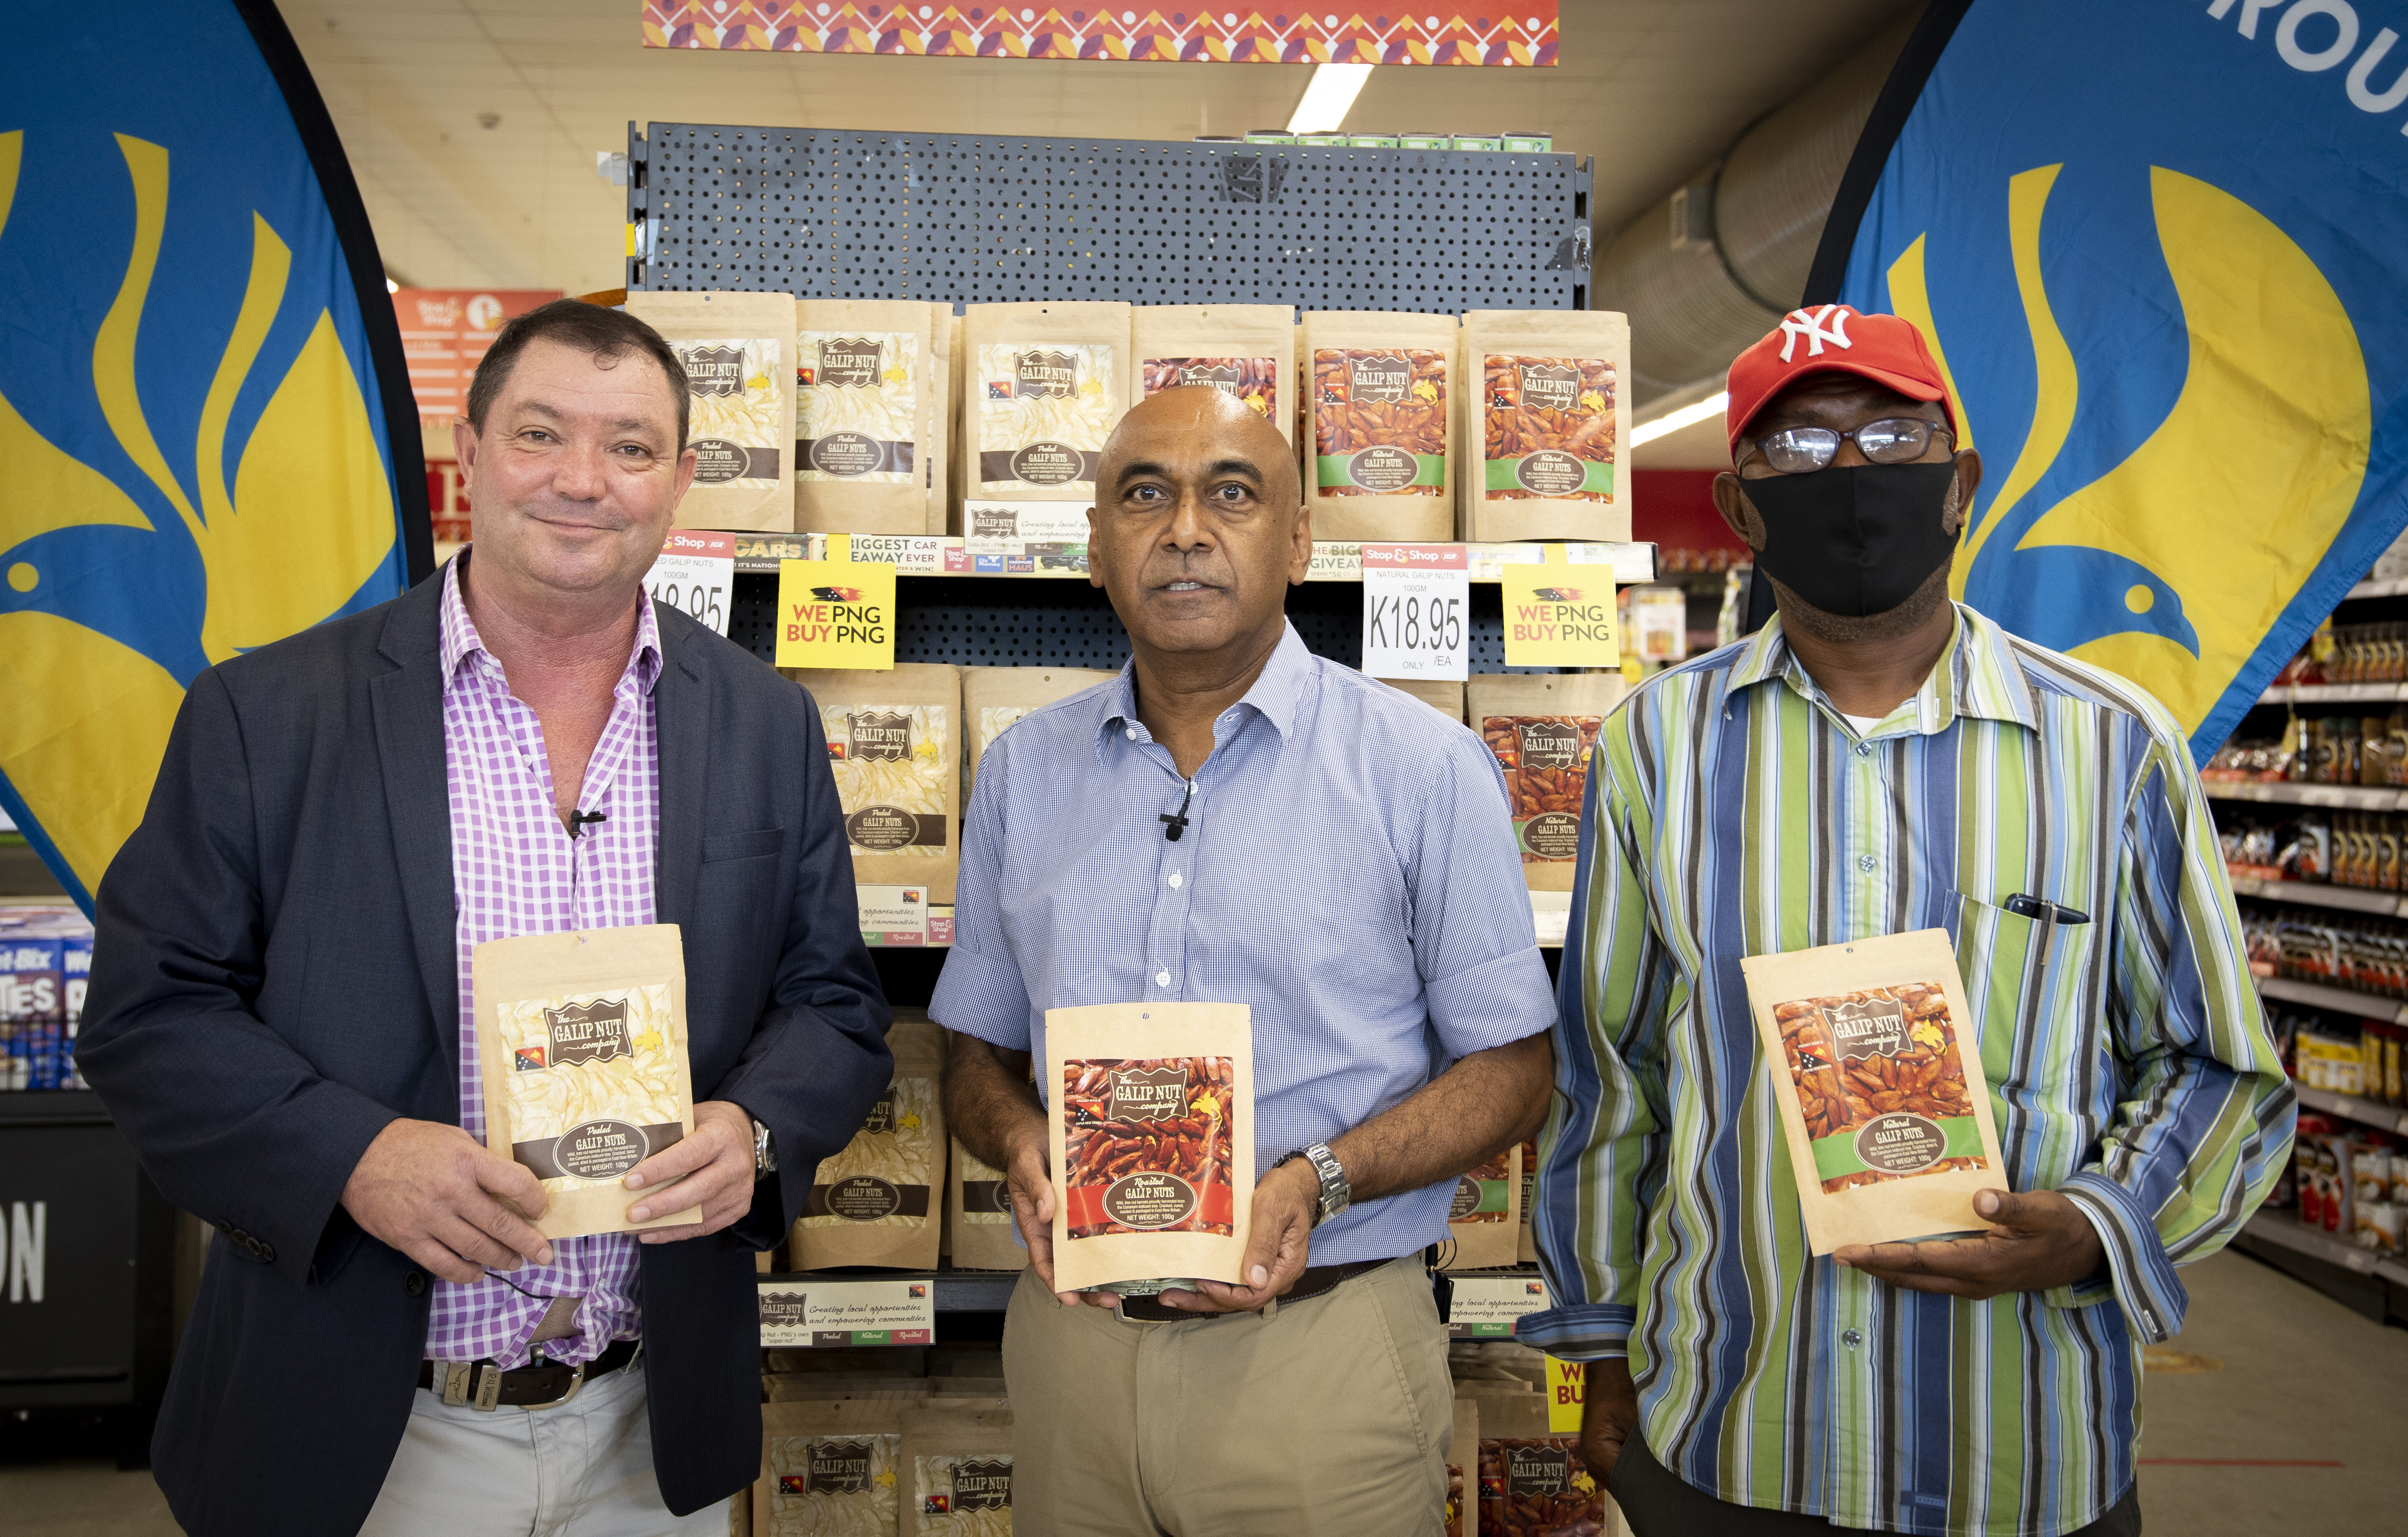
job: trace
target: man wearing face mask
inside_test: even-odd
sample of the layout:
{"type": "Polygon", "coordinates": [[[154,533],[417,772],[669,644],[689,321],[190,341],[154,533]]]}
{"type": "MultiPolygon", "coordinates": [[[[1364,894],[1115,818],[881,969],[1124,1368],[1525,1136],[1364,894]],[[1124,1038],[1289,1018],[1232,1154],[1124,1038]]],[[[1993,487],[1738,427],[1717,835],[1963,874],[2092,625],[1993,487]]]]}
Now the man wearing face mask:
{"type": "Polygon", "coordinates": [[[2263,1197],[2288,1150],[2294,1100],[2253,994],[2232,898],[2184,735],[2155,699],[2124,679],[2016,639],[1947,593],[1953,553],[1981,480],[1933,358],[1909,322],[1833,306],[1794,312],[1732,366],[1727,422],[1736,469],[1716,481],[1716,503],[1773,585],[1780,612],[1759,634],[1650,680],[1604,726],[1589,787],[1556,1027],[1557,1104],[1543,1133],[1534,1225],[1555,1306],[1519,1323],[1517,1338],[1589,1364],[1582,1446],[1641,1536],[1827,1532],[1833,1526],[1967,1537],[2137,1533],[2138,1349],[2180,1329],[2187,1297],[2173,1269],[2219,1249],[2263,1197]],[[1932,927],[1948,929],[1976,1016],[2006,1177],[1974,1200],[1988,1228],[1971,1236],[1808,1252],[1782,1129],[1740,968],[1742,957],[1932,927]]]}

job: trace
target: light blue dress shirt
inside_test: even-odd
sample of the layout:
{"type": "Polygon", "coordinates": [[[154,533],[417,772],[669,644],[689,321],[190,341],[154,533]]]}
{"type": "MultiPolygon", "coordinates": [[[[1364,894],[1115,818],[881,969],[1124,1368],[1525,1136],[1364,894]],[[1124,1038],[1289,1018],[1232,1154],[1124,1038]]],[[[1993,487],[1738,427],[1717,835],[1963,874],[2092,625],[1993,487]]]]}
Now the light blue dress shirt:
{"type": "MultiPolygon", "coordinates": [[[[1549,1029],[1555,1007],[1533,926],[1500,768],[1477,736],[1411,697],[1309,652],[1291,625],[1252,690],[1214,724],[1214,749],[1197,774],[1182,837],[1171,842],[1161,816],[1180,812],[1187,783],[1137,715],[1131,673],[1029,713],[995,740],[982,758],[964,834],[954,942],[931,1001],[931,1016],[948,1027],[1042,1059],[1048,1008],[1156,999],[1249,1004],[1256,1090],[1256,1171],[1311,1142],[1330,1140],[1406,1099],[1449,1061],[1549,1029]]],[[[1444,1237],[1454,1181],[1355,1205],[1312,1235],[1313,1265],[1401,1257],[1444,1237]]]]}

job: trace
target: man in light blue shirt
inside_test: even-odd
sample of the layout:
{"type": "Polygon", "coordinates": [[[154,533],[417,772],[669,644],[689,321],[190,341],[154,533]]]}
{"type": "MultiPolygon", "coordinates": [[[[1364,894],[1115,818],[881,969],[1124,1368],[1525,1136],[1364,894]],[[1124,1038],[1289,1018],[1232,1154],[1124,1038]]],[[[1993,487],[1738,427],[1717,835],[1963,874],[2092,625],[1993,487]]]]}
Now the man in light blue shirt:
{"type": "Polygon", "coordinates": [[[1310,654],[1283,616],[1284,587],[1305,578],[1312,538],[1294,456],[1278,430],[1235,397],[1200,386],[1154,395],[1130,412],[1102,453],[1089,549],[1091,568],[1130,633],[1134,660],[1118,680],[1030,713],[987,748],[967,821],[954,941],[930,1009],[959,1039],[946,1072],[946,1113],[966,1147],[1002,1170],[1032,1264],[1010,1305],[1004,1359],[1015,1412],[1014,1506],[1041,1532],[1235,1537],[1280,1530],[1437,1534],[1452,1414],[1444,1340],[1418,1254],[1444,1236],[1455,1179],[1535,1129],[1548,1094],[1553,997],[1536,945],[1500,769],[1475,735],[1405,695],[1310,654]],[[1051,1008],[1150,999],[1245,1003],[1252,1009],[1257,1170],[1244,1284],[1133,1299],[1052,1292],[1052,1210],[1043,1110],[1027,1070],[1051,1008]]]}

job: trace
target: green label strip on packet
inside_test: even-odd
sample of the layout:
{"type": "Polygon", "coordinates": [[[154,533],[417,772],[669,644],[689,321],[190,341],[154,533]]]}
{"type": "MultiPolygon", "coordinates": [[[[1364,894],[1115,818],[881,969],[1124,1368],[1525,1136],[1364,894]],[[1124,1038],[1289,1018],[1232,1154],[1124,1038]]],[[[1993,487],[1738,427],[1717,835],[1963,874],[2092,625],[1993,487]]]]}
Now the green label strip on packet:
{"type": "MultiPolygon", "coordinates": [[[[1317,484],[1323,487],[1352,487],[1354,482],[1349,478],[1348,467],[1353,454],[1321,455],[1317,461],[1317,484]]],[[[1442,487],[1445,482],[1445,459],[1443,455],[1416,454],[1417,473],[1412,486],[1442,487]]]]}
{"type": "Polygon", "coordinates": [[[1502,1213],[1509,1211],[1509,1182],[1504,1180],[1480,1180],[1475,1182],[1479,1186],[1481,1197],[1479,1204],[1465,1215],[1502,1213]]]}
{"type": "MultiPolygon", "coordinates": [[[[1484,487],[1490,492],[1521,489],[1516,472],[1521,457],[1485,460],[1484,487]]],[[[1614,488],[1614,466],[1610,463],[1587,462],[1584,482],[1579,489],[1583,494],[1599,494],[1611,496],[1614,488]]]]}
{"type": "MultiPolygon", "coordinates": [[[[1819,1178],[1826,1180],[1876,1171],[1859,1157],[1856,1150],[1856,1135],[1860,1127],[1815,1140],[1811,1143],[1819,1178]]],[[[1919,1117],[1942,1128],[1945,1141],[1942,1158],[1984,1157],[1977,1121],[1971,1116],[1919,1117]]]]}

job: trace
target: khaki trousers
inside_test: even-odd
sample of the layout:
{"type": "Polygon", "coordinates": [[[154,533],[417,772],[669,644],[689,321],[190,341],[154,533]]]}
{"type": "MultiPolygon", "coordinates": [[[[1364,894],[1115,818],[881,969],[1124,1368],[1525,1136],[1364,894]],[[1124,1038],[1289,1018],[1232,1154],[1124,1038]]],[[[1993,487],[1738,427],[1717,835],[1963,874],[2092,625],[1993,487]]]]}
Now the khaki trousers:
{"type": "Polygon", "coordinates": [[[1002,1358],[1014,1415],[1014,1530],[1035,1537],[1440,1537],[1454,1413],[1446,1339],[1420,1258],[1410,1256],[1344,1282],[1327,1295],[1279,1307],[1271,1319],[1247,1313],[1159,1324],[1123,1323],[1111,1310],[1060,1304],[1027,1270],[1009,1303],[1002,1358]]]}

